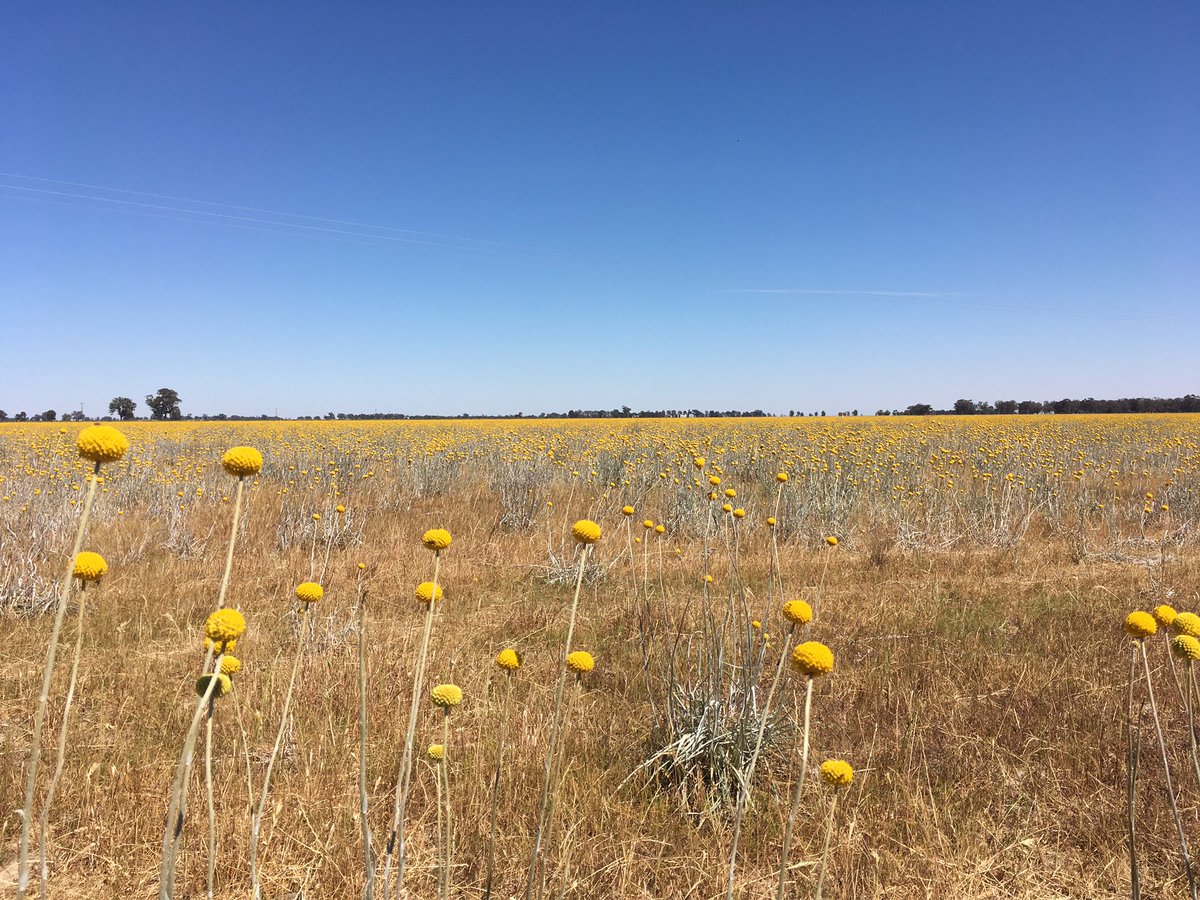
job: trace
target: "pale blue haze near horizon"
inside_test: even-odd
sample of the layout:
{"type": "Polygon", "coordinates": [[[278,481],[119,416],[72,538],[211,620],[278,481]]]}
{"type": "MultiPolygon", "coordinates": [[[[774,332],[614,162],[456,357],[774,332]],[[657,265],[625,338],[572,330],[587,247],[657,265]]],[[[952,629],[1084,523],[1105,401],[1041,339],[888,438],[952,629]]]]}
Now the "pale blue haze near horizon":
{"type": "Polygon", "coordinates": [[[7,4],[0,36],[0,409],[104,414],[112,396],[142,397],[165,385],[180,392],[185,412],[300,415],[334,412],[505,413],[612,407],[871,411],[919,402],[1180,395],[1200,389],[1200,5],[1193,3],[952,3],[239,3],[7,4]]]}

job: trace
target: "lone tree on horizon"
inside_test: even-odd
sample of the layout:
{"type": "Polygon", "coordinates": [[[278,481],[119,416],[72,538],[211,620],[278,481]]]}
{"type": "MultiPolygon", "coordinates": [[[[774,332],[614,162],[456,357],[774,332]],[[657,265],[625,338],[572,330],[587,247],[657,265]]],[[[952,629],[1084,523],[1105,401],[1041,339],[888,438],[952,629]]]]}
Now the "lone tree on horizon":
{"type": "Polygon", "coordinates": [[[125,397],[115,397],[110,402],[108,408],[109,412],[116,415],[122,420],[130,420],[134,418],[134,414],[137,404],[131,398],[125,397]]]}
{"type": "Polygon", "coordinates": [[[146,405],[151,409],[151,418],[161,420],[169,419],[176,420],[181,419],[180,398],[175,390],[168,388],[160,388],[156,395],[146,395],[146,405]]]}

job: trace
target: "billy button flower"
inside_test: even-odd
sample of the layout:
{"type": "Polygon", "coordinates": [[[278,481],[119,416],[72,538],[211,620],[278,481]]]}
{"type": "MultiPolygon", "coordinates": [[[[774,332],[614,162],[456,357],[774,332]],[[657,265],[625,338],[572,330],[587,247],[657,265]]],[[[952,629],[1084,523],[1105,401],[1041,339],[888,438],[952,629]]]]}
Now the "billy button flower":
{"type": "Polygon", "coordinates": [[[581,519],[574,523],[572,530],[572,534],[575,541],[582,544],[589,545],[596,543],[601,537],[601,528],[596,522],[586,519],[581,519]]]}
{"type": "Polygon", "coordinates": [[[307,605],[320,601],[323,597],[323,589],[321,585],[314,582],[303,582],[295,588],[295,597],[302,603],[307,605]]]}
{"type": "Polygon", "coordinates": [[[129,448],[128,439],[119,431],[111,426],[101,425],[92,425],[82,430],[76,440],[78,453],[81,457],[98,465],[105,462],[113,462],[121,459],[129,448]]]}
{"type": "Polygon", "coordinates": [[[100,554],[88,551],[77,554],[73,568],[73,577],[82,582],[97,582],[106,575],[108,569],[106,561],[100,554]]]}
{"type": "Polygon", "coordinates": [[[249,477],[257,474],[261,471],[263,464],[263,458],[261,452],[254,448],[246,446],[239,446],[228,449],[222,458],[222,465],[229,474],[239,478],[249,477]]]}
{"type": "Polygon", "coordinates": [[[1129,636],[1135,640],[1140,641],[1156,633],[1157,623],[1152,615],[1143,611],[1134,611],[1127,616],[1124,623],[1124,629],[1129,636]]]}
{"type": "Polygon", "coordinates": [[[428,549],[437,553],[447,549],[452,544],[452,537],[448,530],[440,528],[434,528],[426,531],[422,537],[422,544],[428,549]]]}

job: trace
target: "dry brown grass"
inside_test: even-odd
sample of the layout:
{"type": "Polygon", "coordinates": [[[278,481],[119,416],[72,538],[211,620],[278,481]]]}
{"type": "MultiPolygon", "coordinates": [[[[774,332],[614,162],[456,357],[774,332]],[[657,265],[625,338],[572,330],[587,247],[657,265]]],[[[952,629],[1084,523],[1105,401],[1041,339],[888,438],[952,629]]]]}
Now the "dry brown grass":
{"type": "MultiPolygon", "coordinates": [[[[1130,608],[1150,608],[1170,592],[1177,607],[1196,609],[1200,595],[1200,553],[1177,547],[1157,562],[1077,556],[1069,540],[1032,531],[1010,547],[984,547],[964,541],[944,550],[905,548],[880,524],[880,537],[843,543],[832,559],[814,632],[837,654],[837,669],[815,687],[811,760],[844,757],[856,766],[855,784],[841,797],[824,890],[828,897],[1038,898],[1128,896],[1124,821],[1123,715],[1126,650],[1119,623],[1130,608]]],[[[386,835],[421,616],[411,588],[426,577],[430,558],[418,540],[425,527],[447,527],[456,540],[441,562],[447,597],[430,651],[429,682],[455,681],[467,692],[454,723],[455,897],[479,897],[483,886],[497,716],[504,686],[492,659],[505,646],[518,646],[526,662],[515,676],[501,787],[494,897],[519,896],[525,880],[571,587],[547,582],[545,522],[515,532],[498,527],[505,512],[483,478],[459,479],[446,494],[370,508],[360,544],[336,545],[271,794],[259,850],[265,897],[360,897],[363,866],[358,794],[357,563],[367,564],[369,733],[368,785],[376,846],[386,835]]],[[[223,548],[214,540],[196,556],[169,549],[168,519],[130,502],[125,516],[101,516],[86,542],[115,564],[90,605],[69,754],[48,837],[52,898],[152,897],[157,889],[160,843],[175,755],[193,707],[200,625],[218,593],[223,548]]],[[[649,754],[650,717],[627,567],[584,582],[574,644],[593,650],[598,663],[572,716],[556,830],[545,847],[551,897],[566,869],[566,897],[709,899],[724,896],[730,817],[694,818],[695,798],[623,781],[649,754]]],[[[308,577],[310,548],[302,539],[280,549],[280,524],[289,516],[290,498],[259,490],[250,500],[228,595],[249,621],[237,683],[257,786],[271,749],[295,640],[292,588],[308,577]]],[[[0,692],[0,874],[13,867],[24,768],[48,630],[46,617],[9,614],[0,692]]],[[[786,742],[764,752],[739,854],[739,898],[771,898],[789,786],[795,776],[786,742]]],[[[231,707],[219,719],[213,745],[220,842],[217,897],[248,897],[249,822],[243,757],[231,707]]],[[[1155,769],[1155,734],[1143,723],[1138,803],[1144,897],[1181,896],[1183,884],[1170,814],[1155,769]]],[[[417,765],[408,811],[409,897],[432,897],[438,889],[434,789],[429,766],[417,765]]],[[[1192,782],[1182,707],[1165,677],[1157,685],[1188,837],[1200,846],[1200,785],[1192,782]]],[[[829,794],[811,777],[792,854],[796,897],[812,893],[829,794]]],[[[782,578],[792,596],[817,586],[825,554],[822,545],[796,538],[781,543],[782,578]]],[[[698,595],[699,541],[684,538],[665,566],[666,607],[675,610],[698,595]]],[[[203,895],[206,820],[194,793],[178,877],[181,897],[203,895]]],[[[769,533],[759,529],[742,543],[740,572],[756,599],[766,593],[769,533]]],[[[190,534],[223,533],[230,506],[217,503],[190,511],[190,534]]],[[[609,563],[625,547],[618,514],[596,550],[609,563]]],[[[438,739],[436,712],[423,703],[418,747],[438,739]]],[[[588,513],[577,492],[552,487],[557,508],[588,513]]],[[[1164,677],[1163,645],[1153,642],[1150,660],[1164,677]]],[[[57,706],[52,702],[46,733],[58,729],[57,706]]],[[[721,584],[726,564],[718,553],[712,569],[721,584]]],[[[794,710],[793,683],[784,682],[784,702],[794,710]]]]}

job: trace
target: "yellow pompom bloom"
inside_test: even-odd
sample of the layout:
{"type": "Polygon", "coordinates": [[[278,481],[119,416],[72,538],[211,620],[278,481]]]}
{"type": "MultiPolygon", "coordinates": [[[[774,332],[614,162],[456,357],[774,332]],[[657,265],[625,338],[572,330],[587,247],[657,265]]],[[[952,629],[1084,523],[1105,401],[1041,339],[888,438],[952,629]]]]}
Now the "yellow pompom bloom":
{"type": "Polygon", "coordinates": [[[830,536],[825,539],[825,541],[829,546],[833,547],[838,545],[838,538],[834,536],[830,536]]]}
{"type": "Polygon", "coordinates": [[[262,454],[256,449],[246,446],[239,446],[228,449],[222,458],[222,465],[228,473],[240,478],[257,474],[261,471],[263,464],[262,454]]]}
{"type": "Polygon", "coordinates": [[[566,662],[568,669],[577,674],[581,674],[591,672],[594,668],[595,662],[593,657],[588,651],[574,651],[567,656],[566,662]]]}
{"type": "Polygon", "coordinates": [[[797,599],[784,603],[782,609],[783,616],[790,622],[799,625],[810,623],[813,617],[813,611],[811,605],[805,601],[797,599]]]}
{"type": "Polygon", "coordinates": [[[415,590],[415,596],[418,601],[425,604],[429,604],[435,600],[440,603],[443,599],[443,591],[441,585],[436,585],[432,582],[422,582],[415,590]]]}
{"type": "Polygon", "coordinates": [[[1124,623],[1124,628],[1127,634],[1136,640],[1141,640],[1156,633],[1157,623],[1152,615],[1143,611],[1134,611],[1127,616],[1124,623]]]}
{"type": "Polygon", "coordinates": [[[204,628],[206,637],[215,645],[219,646],[238,639],[245,632],[246,624],[244,616],[237,610],[230,608],[223,608],[213,612],[207,617],[204,628]]]}
{"type": "Polygon", "coordinates": [[[802,674],[811,677],[815,677],[825,675],[832,671],[834,666],[834,657],[832,651],[825,645],[816,641],[808,641],[795,647],[791,656],[791,666],[802,674]]]}
{"type": "Polygon", "coordinates": [[[698,469],[703,469],[706,464],[706,459],[701,456],[696,456],[693,460],[694,467],[698,469]]]}
{"type": "Polygon", "coordinates": [[[509,672],[519,669],[522,661],[519,653],[514,649],[510,648],[506,648],[499,653],[495,660],[497,665],[502,669],[509,672]]]}
{"type": "Polygon", "coordinates": [[[731,504],[727,503],[722,505],[722,510],[727,513],[732,512],[733,508],[731,504]]]}
{"type": "Polygon", "coordinates": [[[80,456],[95,463],[112,462],[121,459],[130,446],[127,438],[119,431],[111,426],[101,425],[93,425],[82,430],[77,438],[77,448],[80,456]]]}
{"type": "Polygon", "coordinates": [[[459,705],[463,699],[463,693],[460,687],[454,684],[439,684],[431,690],[430,697],[434,706],[445,709],[459,705]]]}
{"type": "Polygon", "coordinates": [[[343,514],[347,511],[344,505],[339,505],[335,508],[335,512],[339,514],[343,514]]]}
{"type": "Polygon", "coordinates": [[[655,533],[660,535],[666,532],[665,526],[661,524],[655,526],[655,533]]]}
{"type": "Polygon", "coordinates": [[[1177,614],[1172,623],[1173,629],[1179,634],[1185,634],[1194,637],[1200,638],[1200,616],[1190,612],[1181,612],[1177,614]]]}
{"type": "Polygon", "coordinates": [[[1171,642],[1171,649],[1174,655],[1181,659],[1192,660],[1200,659],[1200,641],[1190,635],[1182,634],[1173,638],[1171,642]]]}
{"type": "Polygon", "coordinates": [[[769,527],[775,527],[777,523],[775,517],[771,516],[772,517],[768,517],[766,521],[769,527]]]}
{"type": "Polygon", "coordinates": [[[744,509],[739,507],[733,510],[733,516],[739,519],[744,518],[746,514],[744,509]]]}
{"type": "Polygon", "coordinates": [[[820,764],[820,776],[825,783],[835,787],[844,787],[850,785],[853,779],[854,772],[852,767],[848,762],[838,759],[830,759],[820,764]]]}
{"type": "Polygon", "coordinates": [[[314,603],[320,601],[323,597],[323,589],[321,585],[314,582],[303,582],[295,588],[295,595],[297,599],[303,603],[308,604],[314,603]]]}
{"type": "Polygon", "coordinates": [[[627,505],[622,508],[622,513],[626,516],[633,516],[635,512],[634,506],[627,505]]]}
{"type": "Polygon", "coordinates": [[[598,541],[601,536],[601,529],[599,525],[593,521],[587,519],[583,519],[574,523],[572,530],[572,535],[577,542],[590,545],[598,541]]]}
{"type": "Polygon", "coordinates": [[[1176,610],[1169,605],[1164,604],[1155,607],[1152,613],[1157,623],[1160,627],[1167,628],[1171,626],[1175,619],[1177,614],[1176,610]]]}
{"type": "Polygon", "coordinates": [[[100,580],[107,572],[107,563],[99,553],[84,551],[77,555],[73,568],[73,577],[85,582],[92,582],[100,580]]]}
{"type": "Polygon", "coordinates": [[[445,747],[441,744],[430,744],[427,750],[427,758],[433,761],[439,761],[443,760],[445,753],[445,747]]]}
{"type": "Polygon", "coordinates": [[[198,678],[195,684],[196,695],[203,697],[210,690],[209,686],[215,678],[215,685],[212,689],[211,697],[218,698],[226,695],[232,690],[232,682],[228,675],[223,674],[205,675],[198,678]]]}
{"type": "Polygon", "coordinates": [[[221,674],[226,675],[231,677],[237,674],[241,668],[241,663],[239,659],[227,653],[222,657],[220,670],[221,674]]]}
{"type": "Polygon", "coordinates": [[[642,522],[643,527],[646,529],[651,529],[654,527],[654,523],[652,519],[647,519],[642,522]]]}
{"type": "Polygon", "coordinates": [[[784,483],[788,481],[788,474],[785,472],[779,472],[776,476],[776,480],[780,483],[784,483]]]}
{"type": "Polygon", "coordinates": [[[708,480],[709,484],[715,487],[720,485],[721,481],[720,477],[715,475],[711,475],[708,480]]]}
{"type": "Polygon", "coordinates": [[[437,528],[426,531],[422,537],[422,543],[428,549],[437,552],[447,549],[452,544],[452,538],[450,532],[445,529],[437,528]]]}

